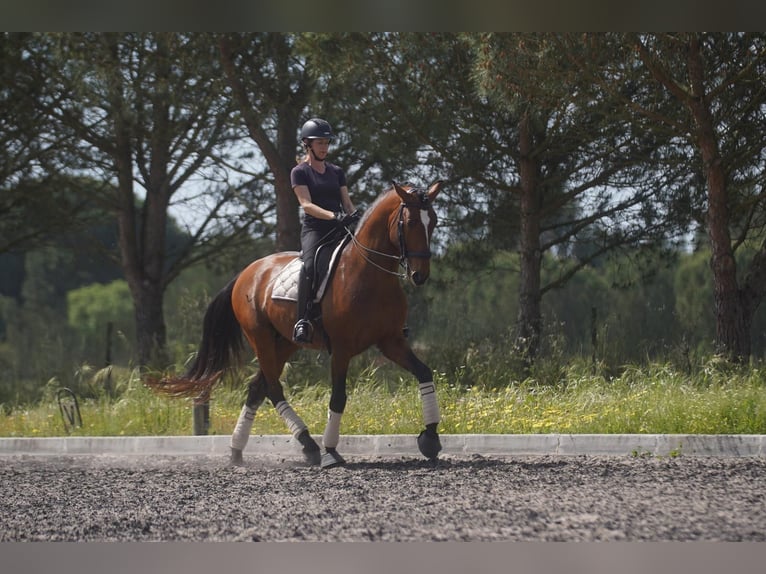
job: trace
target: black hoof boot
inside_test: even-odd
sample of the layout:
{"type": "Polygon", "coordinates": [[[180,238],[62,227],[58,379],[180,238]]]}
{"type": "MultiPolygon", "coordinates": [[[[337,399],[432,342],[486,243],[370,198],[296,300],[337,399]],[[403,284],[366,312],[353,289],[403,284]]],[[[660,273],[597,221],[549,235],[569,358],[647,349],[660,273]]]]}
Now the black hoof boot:
{"type": "Polygon", "coordinates": [[[298,437],[298,440],[303,447],[302,451],[304,458],[309,465],[316,466],[321,463],[321,454],[319,446],[310,435],[308,430],[304,429],[298,437]]]}
{"type": "Polygon", "coordinates": [[[302,450],[305,461],[312,466],[316,466],[320,464],[322,459],[318,445],[316,449],[305,447],[302,450]]]}
{"type": "Polygon", "coordinates": [[[423,456],[430,460],[436,459],[442,448],[438,433],[434,429],[428,428],[421,432],[417,439],[419,449],[423,456]]]}
{"type": "Polygon", "coordinates": [[[345,459],[333,448],[327,448],[321,457],[321,468],[327,469],[332,468],[339,466],[345,465],[346,463],[345,459]]]}
{"type": "Polygon", "coordinates": [[[293,334],[293,341],[299,343],[310,343],[312,339],[312,332],[311,323],[304,319],[296,323],[293,334]]]}
{"type": "Polygon", "coordinates": [[[241,449],[231,448],[230,466],[243,466],[243,452],[241,449]]]}

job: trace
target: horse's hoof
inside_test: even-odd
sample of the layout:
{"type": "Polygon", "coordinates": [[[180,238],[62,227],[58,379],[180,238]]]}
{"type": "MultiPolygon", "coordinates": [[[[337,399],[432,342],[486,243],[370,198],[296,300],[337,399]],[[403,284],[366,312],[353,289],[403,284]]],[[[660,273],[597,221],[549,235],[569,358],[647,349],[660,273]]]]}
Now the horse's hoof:
{"type": "Polygon", "coordinates": [[[231,448],[230,465],[233,466],[243,466],[243,451],[240,449],[231,448]]]}
{"type": "Polygon", "coordinates": [[[345,460],[334,448],[327,448],[325,452],[321,457],[321,468],[326,469],[332,468],[340,466],[347,464],[345,460]]]}
{"type": "Polygon", "coordinates": [[[319,465],[321,461],[320,447],[310,435],[308,429],[304,429],[297,438],[300,444],[303,446],[302,451],[305,461],[309,464],[313,466],[319,465]]]}
{"type": "Polygon", "coordinates": [[[305,461],[312,466],[316,466],[320,464],[322,460],[322,457],[318,445],[316,448],[308,447],[303,447],[302,451],[305,461]]]}
{"type": "Polygon", "coordinates": [[[436,459],[442,448],[438,433],[430,429],[426,429],[420,433],[417,439],[419,449],[423,456],[430,460],[436,459]]]}

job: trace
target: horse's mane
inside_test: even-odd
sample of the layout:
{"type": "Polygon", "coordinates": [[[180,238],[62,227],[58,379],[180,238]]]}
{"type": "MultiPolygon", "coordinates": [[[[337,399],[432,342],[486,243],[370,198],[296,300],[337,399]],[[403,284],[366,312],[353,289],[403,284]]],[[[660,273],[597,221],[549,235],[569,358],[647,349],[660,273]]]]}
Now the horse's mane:
{"type": "Polygon", "coordinates": [[[379,204],[386,200],[390,196],[395,193],[394,187],[392,187],[381,193],[364,213],[358,224],[358,229],[361,229],[379,204]]]}

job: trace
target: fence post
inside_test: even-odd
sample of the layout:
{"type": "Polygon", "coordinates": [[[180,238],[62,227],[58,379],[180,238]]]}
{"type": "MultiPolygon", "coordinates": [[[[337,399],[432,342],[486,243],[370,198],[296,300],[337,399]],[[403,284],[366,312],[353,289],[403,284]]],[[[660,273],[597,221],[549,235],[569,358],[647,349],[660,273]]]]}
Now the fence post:
{"type": "Polygon", "coordinates": [[[109,398],[113,397],[113,392],[111,376],[112,352],[113,324],[111,321],[106,324],[106,342],[105,367],[110,369],[108,370],[104,384],[105,390],[109,398]]]}
{"type": "Polygon", "coordinates": [[[193,435],[207,435],[209,429],[210,423],[209,402],[195,403],[193,406],[193,435]]]}
{"type": "Polygon", "coordinates": [[[595,365],[597,360],[598,334],[597,313],[597,307],[593,306],[591,308],[591,334],[592,356],[592,364],[595,365]]]}

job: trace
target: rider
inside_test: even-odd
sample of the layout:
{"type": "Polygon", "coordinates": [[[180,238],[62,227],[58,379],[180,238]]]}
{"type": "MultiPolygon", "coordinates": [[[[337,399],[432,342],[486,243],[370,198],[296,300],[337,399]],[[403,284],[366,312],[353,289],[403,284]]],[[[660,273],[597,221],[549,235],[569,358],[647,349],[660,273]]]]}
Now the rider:
{"type": "Polygon", "coordinates": [[[335,137],[329,122],[319,118],[311,118],[302,127],[300,137],[306,156],[291,170],[291,184],[304,214],[301,232],[301,256],[303,264],[299,277],[298,292],[297,321],[294,328],[293,341],[303,343],[310,342],[312,337],[311,324],[307,316],[308,302],[312,289],[315,253],[320,243],[340,225],[353,225],[359,217],[349,196],[344,169],[326,161],[330,144],[335,137]]]}

